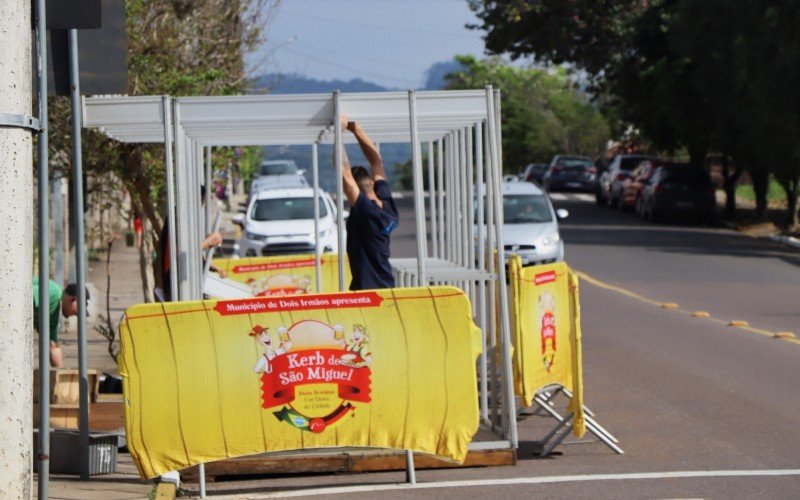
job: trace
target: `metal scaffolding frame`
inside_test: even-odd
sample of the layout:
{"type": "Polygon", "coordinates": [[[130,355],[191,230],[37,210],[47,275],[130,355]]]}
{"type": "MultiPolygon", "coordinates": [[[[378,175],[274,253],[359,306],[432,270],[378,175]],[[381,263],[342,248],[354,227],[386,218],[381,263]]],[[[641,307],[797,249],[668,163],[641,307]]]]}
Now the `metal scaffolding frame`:
{"type": "MultiPolygon", "coordinates": [[[[334,163],[340,171],[343,144],[356,139],[342,134],[339,118],[344,113],[361,123],[376,143],[411,143],[417,248],[416,258],[391,260],[398,286],[452,285],[461,288],[470,297],[476,322],[482,331],[483,351],[478,362],[481,425],[499,434],[499,440],[472,444],[477,449],[517,447],[517,440],[506,273],[503,258],[502,160],[499,92],[489,86],[482,90],[276,95],[225,96],[172,98],[165,96],[83,98],[83,126],[98,129],[118,141],[134,143],[165,143],[168,197],[168,215],[172,248],[173,296],[183,301],[202,298],[202,269],[199,248],[211,216],[200,208],[199,186],[203,177],[209,182],[212,146],[311,145],[313,189],[318,193],[318,144],[334,144],[334,163]],[[427,175],[429,201],[426,209],[424,184],[427,175]],[[423,146],[427,153],[427,165],[423,165],[423,146]]],[[[340,174],[336,176],[337,223],[339,232],[339,288],[344,291],[344,249],[343,187],[340,174]]]]}

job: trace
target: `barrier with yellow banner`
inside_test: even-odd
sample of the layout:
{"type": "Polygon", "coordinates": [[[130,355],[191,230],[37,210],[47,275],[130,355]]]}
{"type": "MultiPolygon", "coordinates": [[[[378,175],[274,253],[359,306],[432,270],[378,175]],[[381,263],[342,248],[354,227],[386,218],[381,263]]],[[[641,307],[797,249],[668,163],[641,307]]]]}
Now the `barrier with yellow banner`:
{"type": "MultiPolygon", "coordinates": [[[[315,255],[311,254],[293,255],[231,259],[213,259],[214,266],[224,271],[229,279],[246,284],[251,288],[254,296],[280,296],[316,293],[315,255]]],[[[338,255],[329,253],[321,254],[321,283],[320,292],[339,292],[338,255]]],[[[348,261],[345,257],[345,287],[349,286],[351,278],[348,261]]]]}
{"type": "Polygon", "coordinates": [[[431,287],[279,297],[137,305],[128,309],[120,328],[121,347],[120,372],[123,378],[128,446],[142,477],[149,478],[205,462],[266,452],[329,447],[373,447],[412,450],[462,462],[479,423],[476,362],[480,349],[480,332],[472,321],[470,304],[464,292],[454,287],[431,287]]]}
{"type": "Polygon", "coordinates": [[[513,360],[515,387],[516,394],[522,398],[526,406],[531,406],[538,392],[547,387],[562,386],[571,392],[569,412],[573,414],[573,433],[580,438],[585,432],[583,404],[580,316],[578,294],[578,281],[565,262],[523,268],[519,256],[512,256],[509,261],[512,333],[515,345],[513,360]]]}

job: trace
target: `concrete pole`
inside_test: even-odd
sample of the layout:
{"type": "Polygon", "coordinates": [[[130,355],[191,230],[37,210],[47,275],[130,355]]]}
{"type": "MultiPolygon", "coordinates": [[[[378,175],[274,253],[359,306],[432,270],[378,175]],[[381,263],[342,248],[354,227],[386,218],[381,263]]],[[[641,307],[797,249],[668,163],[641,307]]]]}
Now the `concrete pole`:
{"type": "MultiPolygon", "coordinates": [[[[32,498],[32,379],[33,341],[32,306],[33,302],[31,277],[32,261],[32,197],[32,135],[29,130],[13,127],[0,127],[0,176],[8,187],[0,198],[0,230],[4,236],[0,241],[0,278],[4,291],[0,304],[0,331],[3,337],[0,346],[0,444],[0,498],[32,498]]],[[[0,52],[0,113],[31,115],[31,9],[29,0],[7,0],[0,11],[0,43],[4,47],[0,52]]]]}

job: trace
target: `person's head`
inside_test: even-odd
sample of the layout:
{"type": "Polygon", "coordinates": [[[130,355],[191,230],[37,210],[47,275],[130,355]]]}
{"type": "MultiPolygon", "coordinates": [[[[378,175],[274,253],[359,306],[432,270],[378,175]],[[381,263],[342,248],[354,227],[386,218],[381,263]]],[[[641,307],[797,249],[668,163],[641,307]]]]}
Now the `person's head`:
{"type": "Polygon", "coordinates": [[[360,191],[367,193],[372,193],[374,190],[374,182],[366,168],[362,166],[355,166],[350,169],[354,178],[359,187],[360,191]]]}
{"type": "MultiPolygon", "coordinates": [[[[64,290],[62,295],[61,306],[62,315],[66,318],[73,316],[77,316],[78,312],[78,293],[76,284],[70,283],[64,290]]],[[[87,305],[90,298],[88,287],[85,291],[87,305]]]]}

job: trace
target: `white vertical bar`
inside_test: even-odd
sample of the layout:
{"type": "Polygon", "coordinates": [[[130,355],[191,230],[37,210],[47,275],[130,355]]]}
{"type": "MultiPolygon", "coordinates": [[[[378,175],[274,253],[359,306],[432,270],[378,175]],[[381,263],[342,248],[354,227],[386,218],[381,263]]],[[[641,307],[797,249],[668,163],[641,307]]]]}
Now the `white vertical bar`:
{"type": "Polygon", "coordinates": [[[344,198],[343,187],[342,167],[343,163],[343,149],[342,132],[340,120],[341,112],[340,93],[337,89],[333,94],[334,104],[334,160],[336,173],[337,211],[338,249],[338,271],[339,291],[345,291],[345,283],[344,260],[346,250],[345,237],[343,198],[344,198]]]}
{"type": "Polygon", "coordinates": [[[487,114],[486,126],[484,130],[484,142],[486,150],[485,158],[485,165],[484,186],[486,198],[486,270],[492,274],[492,279],[489,283],[489,294],[487,307],[489,314],[489,325],[485,349],[488,353],[489,365],[489,381],[492,398],[491,420],[494,428],[498,423],[499,397],[497,391],[498,376],[495,353],[497,336],[497,322],[496,313],[497,301],[496,297],[498,285],[496,266],[494,232],[494,191],[491,187],[492,169],[489,128],[489,119],[487,114]]]}
{"type": "Polygon", "coordinates": [[[470,220],[471,218],[468,209],[468,200],[469,196],[467,179],[468,173],[466,147],[466,129],[459,129],[459,137],[460,135],[459,146],[460,150],[459,155],[460,160],[459,177],[460,181],[459,184],[461,196],[459,210],[461,216],[460,221],[461,235],[460,246],[462,249],[462,258],[461,265],[465,267],[469,267],[469,251],[470,241],[468,240],[470,220]]]}
{"type": "MultiPolygon", "coordinates": [[[[485,259],[486,253],[484,234],[485,225],[484,200],[485,193],[484,188],[484,178],[483,133],[482,125],[479,121],[475,126],[476,181],[477,223],[477,263],[478,269],[483,270],[487,268],[485,259]]],[[[478,300],[478,320],[482,335],[482,350],[479,360],[480,386],[480,409],[482,422],[488,422],[489,418],[488,412],[487,347],[487,294],[486,281],[482,279],[479,281],[478,300]]]]}
{"type": "MultiPolygon", "coordinates": [[[[465,223],[467,244],[466,248],[467,254],[467,261],[466,266],[470,269],[475,269],[475,227],[474,220],[475,216],[474,209],[474,180],[473,145],[473,128],[469,127],[465,129],[466,147],[466,168],[465,172],[467,185],[466,189],[467,195],[467,202],[465,214],[466,219],[465,223]]],[[[473,317],[475,314],[476,307],[475,294],[475,281],[471,280],[468,284],[468,292],[473,310],[473,317]]]]}
{"type": "Polygon", "coordinates": [[[206,483],[205,470],[204,463],[200,463],[198,466],[199,484],[199,494],[200,498],[206,498],[206,483]]]}
{"type": "Polygon", "coordinates": [[[437,258],[437,250],[438,244],[436,202],[435,193],[434,156],[434,145],[432,141],[428,141],[428,160],[427,164],[428,168],[428,185],[429,211],[431,223],[431,247],[429,255],[433,258],[437,258]]]}
{"type": "Polygon", "coordinates": [[[437,213],[438,219],[438,227],[439,235],[438,239],[437,252],[436,256],[441,259],[445,258],[445,253],[444,249],[445,243],[444,205],[444,137],[438,141],[437,154],[437,186],[436,190],[438,201],[438,209],[437,213]]]}
{"type": "Polygon", "coordinates": [[[462,165],[461,146],[463,142],[463,132],[459,129],[454,132],[454,180],[454,216],[455,232],[454,237],[455,251],[455,262],[460,265],[463,265],[462,220],[463,215],[461,210],[462,194],[462,165]]]}
{"type": "Polygon", "coordinates": [[[190,269],[190,275],[193,283],[191,300],[197,300],[201,298],[202,288],[201,282],[202,268],[202,259],[201,244],[203,237],[201,229],[204,225],[202,222],[203,214],[202,210],[200,190],[202,174],[204,170],[203,163],[203,146],[196,141],[192,141],[193,146],[192,150],[193,152],[191,173],[193,182],[192,199],[191,213],[193,242],[189,250],[190,261],[192,265],[190,269]]]}
{"type": "Polygon", "coordinates": [[[176,236],[176,221],[175,212],[176,208],[175,185],[175,168],[173,160],[172,99],[167,96],[162,96],[162,106],[164,135],[167,194],[167,206],[166,219],[168,227],[167,241],[167,248],[169,248],[170,270],[169,276],[172,299],[173,301],[178,294],[176,236]]]}
{"type": "Polygon", "coordinates": [[[426,274],[427,244],[427,238],[423,189],[423,176],[420,146],[418,135],[418,130],[416,106],[416,93],[412,90],[408,90],[410,122],[410,135],[412,146],[413,186],[416,223],[416,227],[418,282],[419,286],[426,286],[428,282],[426,274]]]}
{"type": "Polygon", "coordinates": [[[189,205],[188,194],[188,163],[186,138],[181,125],[180,100],[175,100],[172,107],[173,115],[172,127],[175,152],[175,178],[176,196],[175,203],[176,219],[171,227],[175,232],[175,246],[170,248],[170,252],[175,255],[175,267],[170,271],[174,274],[177,286],[172,291],[172,300],[188,300],[189,290],[186,255],[189,246],[188,209],[189,205]]]}
{"type": "Polygon", "coordinates": [[[205,233],[210,234],[212,227],[212,220],[211,216],[212,208],[212,191],[211,187],[212,181],[212,151],[210,146],[205,146],[205,169],[204,173],[205,195],[205,233]]]}
{"type": "Polygon", "coordinates": [[[320,217],[319,198],[320,200],[319,177],[318,150],[318,142],[312,143],[312,174],[314,218],[315,246],[315,267],[316,289],[317,293],[321,292],[321,254],[323,250],[320,245],[320,229],[319,227],[320,217]]]}
{"type": "Polygon", "coordinates": [[[512,382],[513,373],[511,363],[511,342],[506,281],[503,232],[503,205],[501,184],[502,176],[502,156],[500,150],[502,146],[500,124],[500,96],[499,91],[493,92],[491,86],[487,86],[487,105],[489,113],[491,131],[490,138],[492,147],[493,179],[496,195],[494,200],[495,216],[497,220],[496,229],[500,257],[498,261],[498,277],[500,296],[500,317],[502,340],[503,373],[505,410],[504,414],[507,425],[508,435],[513,447],[517,446],[518,440],[517,435],[514,390],[512,382]]]}
{"type": "Polygon", "coordinates": [[[454,202],[455,198],[454,169],[454,142],[453,133],[448,134],[447,143],[447,155],[446,159],[447,163],[447,199],[447,234],[448,246],[447,259],[452,262],[456,262],[455,251],[455,215],[454,202]]]}

